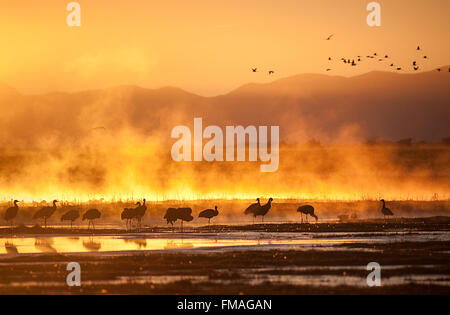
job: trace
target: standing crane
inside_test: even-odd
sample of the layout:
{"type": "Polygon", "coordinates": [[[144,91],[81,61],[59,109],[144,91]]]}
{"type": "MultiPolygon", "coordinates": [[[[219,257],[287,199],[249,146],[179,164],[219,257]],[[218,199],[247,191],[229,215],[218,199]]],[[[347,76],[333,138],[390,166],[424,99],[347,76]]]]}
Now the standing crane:
{"type": "Polygon", "coordinates": [[[308,219],[307,216],[309,215],[315,218],[316,222],[318,221],[318,217],[314,214],[314,207],[310,205],[302,205],[304,206],[300,206],[296,211],[301,213],[301,221],[303,224],[303,214],[305,214],[305,218],[307,221],[308,223],[308,219]]]}
{"type": "Polygon", "coordinates": [[[12,224],[14,219],[17,215],[18,211],[18,207],[17,203],[19,202],[18,200],[14,200],[14,206],[7,208],[4,215],[4,219],[8,222],[10,222],[12,229],[12,224]]]}
{"type": "Polygon", "coordinates": [[[53,200],[53,206],[47,206],[43,207],[36,212],[33,217],[33,219],[39,219],[43,218],[44,220],[44,226],[46,229],[46,223],[47,219],[51,217],[56,210],[56,203],[58,202],[57,200],[53,200]]]}
{"type": "Polygon", "coordinates": [[[382,206],[381,211],[384,216],[385,220],[386,218],[386,216],[392,216],[394,215],[392,211],[388,208],[385,205],[385,200],[383,199],[379,200],[381,201],[383,205],[382,206]]]}
{"type": "Polygon", "coordinates": [[[94,222],[93,221],[101,217],[101,214],[99,210],[97,209],[88,209],[83,215],[82,220],[88,220],[88,230],[89,230],[91,223],[93,228],[95,230],[94,222]]]}
{"type": "Polygon", "coordinates": [[[208,224],[210,224],[210,219],[218,215],[219,213],[219,212],[217,208],[219,207],[215,206],[215,209],[207,209],[200,212],[199,217],[209,218],[208,219],[208,224]]]}

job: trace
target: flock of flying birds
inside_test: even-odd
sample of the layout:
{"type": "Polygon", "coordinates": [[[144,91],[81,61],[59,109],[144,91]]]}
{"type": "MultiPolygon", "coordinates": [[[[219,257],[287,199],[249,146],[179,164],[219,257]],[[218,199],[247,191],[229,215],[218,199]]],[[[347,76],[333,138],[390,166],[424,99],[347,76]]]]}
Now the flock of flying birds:
{"type": "MultiPolygon", "coordinates": [[[[400,71],[404,70],[402,66],[394,64],[392,61],[390,63],[391,57],[386,54],[384,56],[379,54],[375,52],[374,54],[363,56],[359,55],[351,58],[345,57],[339,58],[343,63],[351,66],[352,67],[356,66],[365,60],[369,60],[373,59],[381,62],[388,61],[389,67],[395,69],[396,71],[400,71]]],[[[416,50],[418,53],[418,59],[411,61],[411,70],[415,71],[419,70],[420,66],[419,67],[420,62],[416,60],[421,60],[425,61],[429,60],[429,56],[425,55],[421,47],[417,46],[416,50]]],[[[333,38],[334,34],[330,34],[325,40],[329,41],[333,38]]],[[[276,72],[273,70],[269,70],[268,73],[270,76],[276,72]]],[[[258,72],[258,68],[252,68],[252,72],[258,72]]],[[[331,57],[328,57],[328,61],[332,61],[335,60],[331,57]]],[[[436,68],[437,72],[441,72],[442,68],[436,68]]],[[[332,70],[332,68],[326,68],[327,72],[332,70]]],[[[448,71],[450,74],[450,67],[448,71]]]]}

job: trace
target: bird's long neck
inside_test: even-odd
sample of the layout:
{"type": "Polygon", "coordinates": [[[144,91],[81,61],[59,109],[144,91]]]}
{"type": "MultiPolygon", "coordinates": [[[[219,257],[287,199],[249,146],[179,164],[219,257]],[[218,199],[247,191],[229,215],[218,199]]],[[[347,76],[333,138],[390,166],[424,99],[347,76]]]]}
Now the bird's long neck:
{"type": "Polygon", "coordinates": [[[18,208],[16,207],[18,207],[17,202],[17,200],[15,200],[14,203],[14,207],[18,208]]]}
{"type": "Polygon", "coordinates": [[[56,208],[56,201],[53,201],[53,208],[56,208]]]}
{"type": "Polygon", "coordinates": [[[143,205],[147,204],[146,203],[146,200],[144,198],[143,200],[143,205]]]}
{"type": "Polygon", "coordinates": [[[382,202],[383,206],[381,207],[385,208],[385,201],[383,199],[382,202]]]}

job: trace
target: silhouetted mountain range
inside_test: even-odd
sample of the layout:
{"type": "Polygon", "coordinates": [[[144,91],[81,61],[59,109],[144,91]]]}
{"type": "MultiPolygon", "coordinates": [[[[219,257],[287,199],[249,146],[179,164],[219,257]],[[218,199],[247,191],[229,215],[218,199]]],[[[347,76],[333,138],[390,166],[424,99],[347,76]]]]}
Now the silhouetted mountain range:
{"type": "Polygon", "coordinates": [[[71,93],[53,93],[38,95],[24,95],[7,86],[0,85],[0,105],[2,109],[0,141],[4,144],[34,144],[51,140],[57,143],[76,143],[91,136],[94,129],[112,135],[126,130],[140,136],[157,136],[170,138],[170,130],[177,125],[192,125],[193,117],[202,117],[205,125],[279,125],[281,141],[303,143],[312,138],[325,142],[343,142],[364,141],[371,138],[381,138],[395,140],[406,138],[429,141],[436,141],[450,135],[450,71],[432,72],[406,74],[383,72],[373,72],[349,78],[316,74],[303,74],[281,79],[265,84],[246,84],[224,95],[212,97],[203,97],[172,87],[149,89],[132,86],[122,86],[99,90],[94,90],[71,93]]]}

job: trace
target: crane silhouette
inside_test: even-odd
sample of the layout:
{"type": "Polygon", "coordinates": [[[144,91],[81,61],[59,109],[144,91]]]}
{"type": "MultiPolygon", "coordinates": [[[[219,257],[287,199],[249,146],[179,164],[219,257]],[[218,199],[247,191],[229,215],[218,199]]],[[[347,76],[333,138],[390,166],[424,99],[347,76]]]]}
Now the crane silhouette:
{"type": "Polygon", "coordinates": [[[219,212],[217,208],[219,207],[215,206],[215,209],[207,209],[200,212],[199,217],[208,218],[208,224],[210,224],[210,219],[218,215],[219,213],[219,212]]]}
{"type": "Polygon", "coordinates": [[[43,207],[34,214],[33,219],[44,219],[44,226],[46,229],[46,223],[47,219],[51,217],[56,210],[56,203],[58,202],[57,200],[53,200],[53,206],[47,206],[43,207]]]}
{"type": "Polygon", "coordinates": [[[318,221],[318,215],[317,217],[314,213],[314,207],[310,205],[304,205],[299,207],[298,206],[297,212],[300,212],[301,214],[301,221],[303,224],[303,214],[305,214],[305,218],[308,223],[308,218],[307,216],[309,215],[315,218],[316,222],[318,221]]]}
{"type": "MultiPolygon", "coordinates": [[[[261,207],[260,200],[260,198],[257,198],[257,203],[252,204],[248,207],[247,208],[244,212],[244,214],[248,215],[249,214],[254,214],[255,211],[261,207]]],[[[253,220],[255,217],[256,216],[253,216],[253,220]]]]}
{"type": "Polygon", "coordinates": [[[386,216],[392,216],[394,215],[392,211],[388,208],[385,205],[385,200],[383,199],[379,200],[381,201],[383,205],[382,206],[381,211],[384,216],[385,220],[386,218],[386,216]]]}
{"type": "Polygon", "coordinates": [[[271,204],[273,200],[273,198],[269,198],[268,202],[264,205],[261,206],[255,210],[253,214],[255,218],[258,216],[262,216],[262,222],[264,222],[264,216],[267,214],[271,207],[271,204]]]}
{"type": "Polygon", "coordinates": [[[181,231],[183,231],[183,221],[189,222],[193,220],[192,211],[192,209],[190,208],[178,208],[177,211],[177,218],[181,220],[181,231]]]}
{"type": "Polygon", "coordinates": [[[168,208],[164,216],[164,219],[166,219],[168,224],[170,223],[172,226],[173,228],[173,223],[177,221],[178,217],[177,212],[177,208],[168,208]]]}
{"type": "Polygon", "coordinates": [[[60,221],[70,221],[70,227],[72,230],[72,225],[74,221],[80,217],[80,214],[78,210],[74,209],[67,211],[66,213],[62,215],[60,221]]]}
{"type": "Polygon", "coordinates": [[[4,215],[4,219],[8,222],[10,222],[12,228],[13,219],[14,220],[17,215],[18,211],[18,207],[17,203],[19,202],[18,200],[14,200],[14,206],[7,208],[4,215]]]}
{"type": "Polygon", "coordinates": [[[142,219],[146,212],[147,208],[146,204],[146,200],[144,197],[143,202],[143,203],[141,206],[139,202],[138,204],[140,205],[134,210],[134,217],[137,221],[137,225],[140,230],[141,226],[141,223],[142,219]]]}
{"type": "Polygon", "coordinates": [[[124,209],[121,214],[121,218],[122,220],[126,220],[126,226],[127,230],[132,228],[132,220],[136,218],[137,220],[137,214],[138,210],[141,206],[141,204],[138,200],[138,202],[136,202],[137,207],[133,208],[124,208],[124,209]]]}
{"type": "Polygon", "coordinates": [[[128,230],[130,224],[131,227],[131,220],[133,219],[134,215],[134,208],[124,208],[124,209],[121,214],[121,220],[126,220],[126,229],[128,230]]]}
{"type": "Polygon", "coordinates": [[[82,220],[88,220],[88,231],[90,228],[91,223],[94,230],[95,230],[94,222],[92,222],[96,219],[99,219],[101,216],[101,214],[99,210],[97,209],[88,209],[83,215],[82,220]]]}

